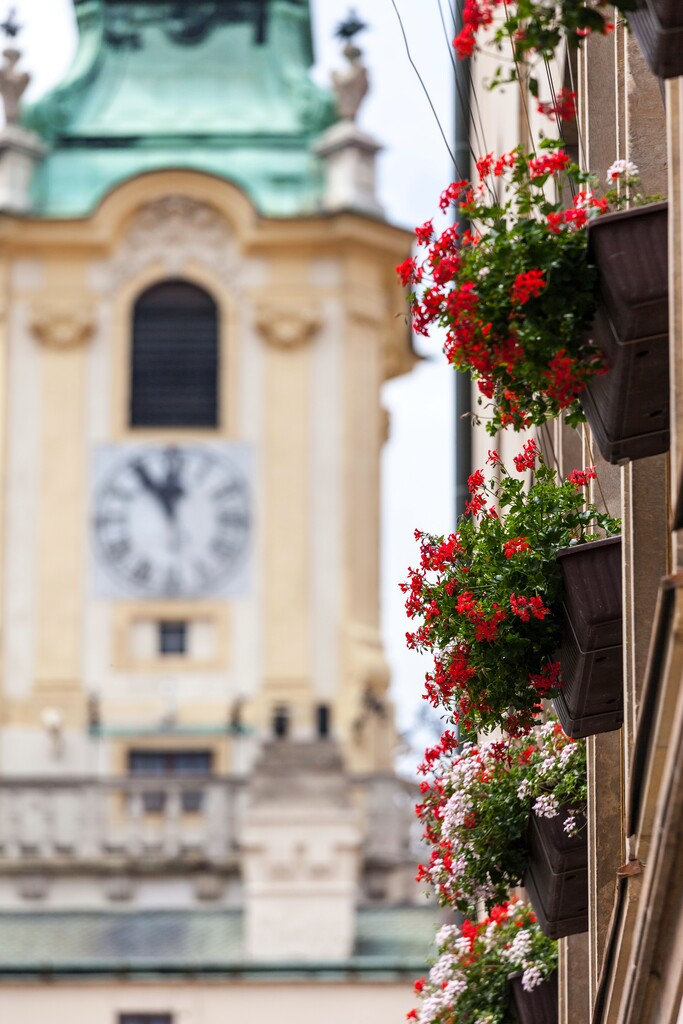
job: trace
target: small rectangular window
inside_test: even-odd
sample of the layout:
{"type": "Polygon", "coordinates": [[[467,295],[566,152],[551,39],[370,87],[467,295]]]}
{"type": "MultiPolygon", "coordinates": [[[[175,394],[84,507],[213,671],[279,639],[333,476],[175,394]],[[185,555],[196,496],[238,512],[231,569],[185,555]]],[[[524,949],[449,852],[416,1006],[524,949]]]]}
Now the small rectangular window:
{"type": "Polygon", "coordinates": [[[272,721],[273,733],[276,738],[281,739],[286,738],[289,732],[290,724],[290,719],[289,708],[283,704],[275,707],[272,721]]]}
{"type": "Polygon", "coordinates": [[[118,1016],[118,1024],[173,1024],[173,1018],[171,1014],[158,1014],[154,1013],[150,1014],[146,1013],[141,1014],[133,1013],[125,1013],[118,1016]]]}
{"type": "Polygon", "coordinates": [[[330,734],[330,709],[328,705],[322,705],[322,704],[317,707],[317,730],[319,738],[327,738],[330,734]]]}
{"type": "Polygon", "coordinates": [[[166,656],[183,655],[187,653],[187,622],[183,621],[163,621],[159,623],[159,653],[166,656]]]}
{"type": "Polygon", "coordinates": [[[162,814],[166,805],[166,795],[161,789],[142,792],[142,801],[144,812],[148,814],[162,814]]]}
{"type": "Polygon", "coordinates": [[[181,808],[184,813],[198,814],[202,811],[204,803],[204,793],[200,790],[184,790],[181,794],[181,808]]]}
{"type": "Polygon", "coordinates": [[[128,765],[129,773],[133,775],[174,776],[201,776],[211,774],[213,765],[213,756],[211,750],[146,750],[134,749],[129,751],[128,758],[128,765]]]}

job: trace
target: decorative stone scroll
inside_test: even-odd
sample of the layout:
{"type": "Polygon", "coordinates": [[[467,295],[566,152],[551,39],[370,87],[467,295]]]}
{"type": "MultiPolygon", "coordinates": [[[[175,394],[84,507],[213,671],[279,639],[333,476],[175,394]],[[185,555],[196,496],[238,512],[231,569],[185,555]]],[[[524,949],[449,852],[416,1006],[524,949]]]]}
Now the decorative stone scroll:
{"type": "Polygon", "coordinates": [[[94,307],[64,303],[53,303],[37,306],[31,311],[29,325],[32,332],[39,342],[52,349],[65,350],[76,348],[89,342],[95,331],[96,319],[94,307]]]}
{"type": "Polygon", "coordinates": [[[274,305],[258,307],[256,317],[256,326],[267,343],[281,349],[292,350],[308,344],[322,325],[322,319],[315,309],[308,307],[274,305]]]}
{"type": "Polygon", "coordinates": [[[181,275],[189,263],[204,266],[226,280],[234,280],[240,271],[237,243],[227,222],[219,210],[208,204],[190,197],[178,194],[169,194],[142,206],[132,220],[122,242],[113,258],[106,267],[102,285],[106,288],[117,285],[136,276],[153,264],[161,265],[169,275],[181,275]]]}

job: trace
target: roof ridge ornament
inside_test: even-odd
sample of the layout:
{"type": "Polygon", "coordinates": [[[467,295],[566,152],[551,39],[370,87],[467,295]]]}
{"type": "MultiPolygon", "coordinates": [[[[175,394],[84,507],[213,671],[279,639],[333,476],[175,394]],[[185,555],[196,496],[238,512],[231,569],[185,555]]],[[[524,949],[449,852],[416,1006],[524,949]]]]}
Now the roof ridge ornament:
{"type": "Polygon", "coordinates": [[[14,39],[19,33],[23,27],[16,20],[16,7],[12,6],[9,10],[4,22],[0,23],[0,29],[8,39],[14,39]]]}
{"type": "Polygon", "coordinates": [[[350,43],[355,36],[360,32],[368,28],[367,23],[362,22],[354,8],[351,8],[345,20],[338,25],[335,34],[336,37],[350,43]]]}

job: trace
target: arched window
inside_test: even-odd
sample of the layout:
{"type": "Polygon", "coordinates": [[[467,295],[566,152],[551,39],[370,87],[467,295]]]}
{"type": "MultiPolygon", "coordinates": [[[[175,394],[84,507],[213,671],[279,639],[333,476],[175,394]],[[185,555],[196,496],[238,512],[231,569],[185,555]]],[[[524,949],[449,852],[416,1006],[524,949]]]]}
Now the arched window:
{"type": "Polygon", "coordinates": [[[131,368],[130,425],[134,427],[218,427],[219,408],[218,403],[218,321],[216,304],[206,291],[184,280],[167,280],[148,289],[139,296],[134,308],[131,368]]]}

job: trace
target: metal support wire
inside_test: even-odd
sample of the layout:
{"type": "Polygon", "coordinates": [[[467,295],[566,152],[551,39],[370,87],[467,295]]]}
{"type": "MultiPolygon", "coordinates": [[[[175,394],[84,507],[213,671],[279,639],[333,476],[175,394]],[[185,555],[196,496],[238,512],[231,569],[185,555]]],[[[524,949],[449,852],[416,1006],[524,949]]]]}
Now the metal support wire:
{"type": "MultiPolygon", "coordinates": [[[[455,375],[455,491],[454,495],[456,518],[465,512],[465,504],[469,497],[468,479],[472,471],[472,426],[469,414],[471,410],[471,374],[458,371],[455,375]]],[[[470,154],[471,80],[470,59],[456,61],[454,65],[455,90],[454,101],[454,149],[457,166],[468,167],[470,154]]],[[[456,34],[462,30],[464,0],[455,0],[455,10],[456,34]]],[[[469,226],[469,222],[458,206],[456,213],[456,224],[461,235],[469,226]]]]}

